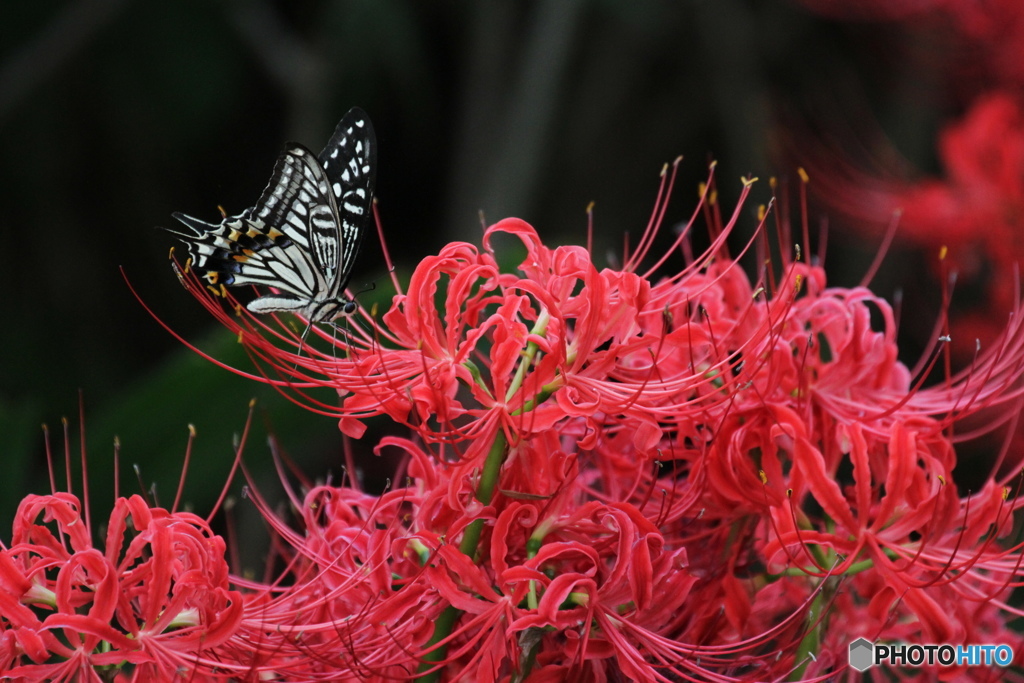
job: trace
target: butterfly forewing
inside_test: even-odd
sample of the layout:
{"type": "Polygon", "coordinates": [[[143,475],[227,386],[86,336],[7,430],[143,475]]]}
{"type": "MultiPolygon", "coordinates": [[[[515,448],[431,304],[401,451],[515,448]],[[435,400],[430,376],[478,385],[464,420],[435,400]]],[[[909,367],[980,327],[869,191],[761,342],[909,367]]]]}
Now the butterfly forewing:
{"type": "Polygon", "coordinates": [[[272,249],[266,256],[272,260],[268,265],[274,267],[273,258],[290,256],[290,261],[298,268],[289,288],[287,263],[282,274],[286,282],[280,286],[295,294],[313,300],[329,294],[337,272],[337,245],[340,238],[339,218],[335,199],[324,170],[317,158],[304,146],[292,144],[278,159],[270,182],[258,201],[248,212],[252,223],[270,230],[279,231],[282,235],[274,240],[284,253],[272,249]],[[313,274],[313,280],[308,279],[306,271],[313,274]]]}
{"type": "Polygon", "coordinates": [[[347,284],[370,217],[376,164],[376,139],[370,120],[360,108],[353,108],[342,118],[329,141],[319,155],[319,160],[323,167],[335,198],[340,222],[340,258],[339,271],[341,275],[335,283],[334,296],[338,296],[347,284]]]}
{"type": "Polygon", "coordinates": [[[276,288],[279,292],[262,296],[247,304],[256,313],[287,311],[298,313],[315,322],[329,321],[348,310],[351,304],[343,295],[367,224],[372,200],[376,144],[370,121],[360,109],[353,109],[342,119],[325,149],[317,156],[300,144],[290,144],[278,159],[269,183],[254,206],[238,215],[224,218],[220,224],[211,224],[180,214],[173,215],[190,229],[190,234],[171,230],[188,245],[193,268],[213,285],[258,285],[276,288]]]}

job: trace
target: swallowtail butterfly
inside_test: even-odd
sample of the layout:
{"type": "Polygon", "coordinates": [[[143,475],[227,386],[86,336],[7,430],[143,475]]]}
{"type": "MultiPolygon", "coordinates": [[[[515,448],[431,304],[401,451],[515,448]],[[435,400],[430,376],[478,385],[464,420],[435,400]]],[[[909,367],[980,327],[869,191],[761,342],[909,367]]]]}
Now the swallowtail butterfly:
{"type": "Polygon", "coordinates": [[[291,312],[305,317],[310,323],[329,322],[354,312],[357,305],[343,295],[370,216],[376,164],[376,140],[370,120],[362,110],[354,107],[342,118],[324,149],[317,156],[301,144],[289,143],[278,158],[270,181],[255,205],[237,215],[225,217],[216,225],[177,212],[172,215],[191,231],[187,233],[167,229],[183,241],[189,250],[192,268],[217,292],[221,286],[260,285],[278,290],[250,301],[246,307],[254,313],[291,312]]]}

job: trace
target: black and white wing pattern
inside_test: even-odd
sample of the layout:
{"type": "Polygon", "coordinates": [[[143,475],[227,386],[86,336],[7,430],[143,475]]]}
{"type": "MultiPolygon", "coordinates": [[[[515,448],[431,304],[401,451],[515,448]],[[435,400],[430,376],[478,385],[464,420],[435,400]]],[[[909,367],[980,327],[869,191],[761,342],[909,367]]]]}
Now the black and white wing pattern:
{"type": "Polygon", "coordinates": [[[325,149],[317,156],[300,144],[290,143],[278,158],[270,182],[254,206],[237,215],[225,217],[219,224],[212,224],[178,213],[172,215],[191,230],[187,233],[169,229],[188,246],[192,268],[217,292],[221,286],[256,285],[275,288],[277,292],[264,294],[246,306],[255,313],[294,312],[313,322],[328,322],[355,311],[355,304],[343,295],[371,215],[376,161],[376,140],[370,120],[362,110],[354,107],[341,119],[325,149]]]}

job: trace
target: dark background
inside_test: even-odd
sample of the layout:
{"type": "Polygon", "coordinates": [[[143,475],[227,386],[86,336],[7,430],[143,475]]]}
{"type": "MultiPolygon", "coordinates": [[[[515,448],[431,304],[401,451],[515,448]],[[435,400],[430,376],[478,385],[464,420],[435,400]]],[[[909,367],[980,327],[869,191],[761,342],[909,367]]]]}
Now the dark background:
{"type": "MultiPolygon", "coordinates": [[[[736,197],[743,174],[791,176],[802,127],[855,129],[849,117],[867,112],[906,155],[928,169],[936,123],[947,108],[927,66],[905,56],[905,38],[883,24],[834,24],[785,1],[721,0],[628,3],[609,0],[551,0],[535,2],[340,0],[334,2],[79,0],[0,4],[0,350],[0,529],[7,529],[21,496],[48,490],[41,423],[49,423],[55,450],[63,454],[61,417],[69,417],[74,455],[79,456],[79,390],[83,395],[92,507],[104,512],[111,497],[113,440],[120,437],[122,493],[138,491],[133,464],[164,506],[172,501],[191,423],[198,430],[185,498],[204,514],[225,480],[250,397],[260,399],[245,460],[261,472],[271,463],[265,435],[271,430],[310,477],[340,476],[342,439],[333,420],[305,413],[268,390],[197,357],[164,331],[131,295],[119,267],[151,308],[175,330],[219,358],[245,367],[237,345],[181,288],[167,262],[172,237],[154,229],[178,210],[214,221],[218,205],[235,214],[256,200],[285,141],[296,140],[318,151],[345,110],[356,104],[369,112],[379,137],[378,208],[400,274],[451,239],[479,242],[481,210],[489,222],[514,214],[533,223],[548,244],[585,243],[587,203],[595,201],[596,255],[621,247],[624,232],[640,233],[652,208],[662,164],[685,154],[668,223],[689,217],[709,160],[716,159],[723,203],[736,197]]],[[[855,285],[879,237],[830,235],[830,276],[834,284],[855,285]]],[[[376,239],[370,238],[352,284],[386,280],[376,239]]],[[[743,229],[752,229],[757,205],[771,196],[762,182],[743,229]]],[[[875,289],[887,296],[900,282],[884,272],[875,289]]],[[[257,475],[272,492],[274,474],[257,475]]]]}

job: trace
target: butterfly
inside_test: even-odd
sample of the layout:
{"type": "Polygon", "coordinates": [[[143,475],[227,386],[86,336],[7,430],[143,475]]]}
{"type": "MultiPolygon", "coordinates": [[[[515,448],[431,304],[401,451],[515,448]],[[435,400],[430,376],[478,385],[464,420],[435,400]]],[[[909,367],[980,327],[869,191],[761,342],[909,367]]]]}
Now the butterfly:
{"type": "Polygon", "coordinates": [[[217,225],[176,212],[172,216],[191,230],[187,233],[165,227],[188,247],[192,269],[218,294],[222,286],[259,285],[276,289],[249,302],[246,308],[255,313],[288,312],[304,316],[310,324],[328,322],[353,313],[357,305],[344,294],[371,214],[376,164],[376,139],[370,120],[360,108],[353,108],[344,115],[324,149],[317,156],[301,144],[289,143],[278,158],[270,181],[255,205],[234,216],[226,216],[217,225]]]}

